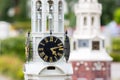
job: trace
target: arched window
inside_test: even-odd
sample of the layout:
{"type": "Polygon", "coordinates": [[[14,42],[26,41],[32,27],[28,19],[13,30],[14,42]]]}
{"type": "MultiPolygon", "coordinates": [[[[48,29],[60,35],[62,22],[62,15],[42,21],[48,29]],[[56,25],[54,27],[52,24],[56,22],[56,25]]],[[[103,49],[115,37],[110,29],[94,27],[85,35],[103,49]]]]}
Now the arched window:
{"type": "Polygon", "coordinates": [[[91,25],[94,25],[95,18],[93,16],[91,19],[91,25]]]}
{"type": "Polygon", "coordinates": [[[84,24],[86,27],[87,23],[87,19],[88,18],[84,17],[84,24]]]}
{"type": "Polygon", "coordinates": [[[37,11],[42,11],[42,4],[40,0],[38,0],[36,3],[37,11]]]}
{"type": "Polygon", "coordinates": [[[100,50],[100,42],[98,41],[92,41],[92,50],[100,50]]]}
{"type": "Polygon", "coordinates": [[[37,32],[41,32],[42,30],[42,2],[39,0],[36,2],[36,6],[37,16],[37,26],[36,30],[37,32]]]}
{"type": "Polygon", "coordinates": [[[54,19],[53,21],[54,17],[53,10],[54,12],[53,8],[54,10],[54,4],[53,6],[54,2],[52,0],[48,0],[49,10],[48,19],[47,17],[48,21],[47,19],[48,23],[47,21],[48,27],[48,29],[52,31],[53,31],[53,23],[54,19]]]}
{"type": "Polygon", "coordinates": [[[73,46],[73,50],[76,50],[76,42],[74,40],[73,46]]]}
{"type": "Polygon", "coordinates": [[[59,26],[58,30],[60,33],[62,26],[62,17],[63,17],[62,13],[63,9],[62,11],[63,7],[63,5],[61,0],[58,2],[58,22],[59,20],[58,24],[58,28],[59,26]]]}
{"type": "Polygon", "coordinates": [[[105,47],[105,40],[102,40],[102,43],[104,49],[105,47]]]}

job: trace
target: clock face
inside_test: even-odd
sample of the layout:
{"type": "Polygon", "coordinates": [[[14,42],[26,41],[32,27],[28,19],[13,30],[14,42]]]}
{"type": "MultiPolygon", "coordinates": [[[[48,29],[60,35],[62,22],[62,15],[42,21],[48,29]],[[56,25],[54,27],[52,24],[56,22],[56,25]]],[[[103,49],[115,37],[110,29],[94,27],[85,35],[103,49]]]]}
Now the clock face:
{"type": "Polygon", "coordinates": [[[63,50],[64,50],[62,41],[56,37],[52,36],[49,36],[45,38],[39,43],[38,49],[38,53],[39,55],[42,59],[43,60],[46,62],[55,62],[59,60],[63,55],[63,50]]]}

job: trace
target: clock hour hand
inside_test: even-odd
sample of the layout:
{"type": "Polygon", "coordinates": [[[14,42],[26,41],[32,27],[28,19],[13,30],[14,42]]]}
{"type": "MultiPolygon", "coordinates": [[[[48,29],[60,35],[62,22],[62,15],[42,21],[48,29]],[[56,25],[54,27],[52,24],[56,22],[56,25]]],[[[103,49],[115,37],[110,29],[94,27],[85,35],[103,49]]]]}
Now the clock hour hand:
{"type": "Polygon", "coordinates": [[[50,50],[51,50],[53,55],[57,56],[55,49],[60,48],[58,47],[53,47],[55,48],[50,48],[50,50]]]}

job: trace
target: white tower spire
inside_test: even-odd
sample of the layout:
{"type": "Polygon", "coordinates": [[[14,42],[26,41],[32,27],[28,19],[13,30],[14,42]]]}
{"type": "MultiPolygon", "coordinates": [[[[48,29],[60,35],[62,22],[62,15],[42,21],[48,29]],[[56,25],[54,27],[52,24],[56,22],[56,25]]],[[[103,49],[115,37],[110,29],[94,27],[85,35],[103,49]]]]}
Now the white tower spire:
{"type": "MultiPolygon", "coordinates": [[[[100,54],[98,54],[98,53],[101,53],[102,51],[103,55],[101,56],[101,60],[102,60],[102,56],[107,54],[107,57],[104,57],[106,61],[108,59],[108,60],[111,60],[111,59],[107,53],[105,49],[105,39],[103,35],[101,35],[101,33],[100,33],[100,17],[102,12],[102,7],[100,3],[98,3],[98,0],[79,0],[79,3],[75,5],[75,14],[76,14],[76,18],[78,19],[76,21],[78,22],[76,23],[76,29],[73,35],[72,41],[73,41],[72,44],[73,44],[73,47],[72,48],[73,48],[73,51],[75,51],[76,53],[74,54],[71,53],[71,55],[75,55],[76,54],[80,55],[80,54],[77,53],[78,51],[81,51],[80,53],[81,53],[81,55],[82,55],[84,52],[86,55],[81,56],[82,59],[86,59],[86,56],[87,58],[91,58],[90,56],[87,56],[88,54],[92,56],[95,56],[95,55],[93,55],[94,52],[95,51],[96,55],[100,55],[100,54]],[[79,50],[76,52],[76,50],[79,50]],[[81,52],[83,52],[82,54],[81,52]],[[96,52],[98,52],[97,54],[96,52]],[[85,52],[88,51],[88,52],[85,52]],[[85,56],[83,57],[83,56],[85,56]],[[85,57],[85,58],[84,58],[85,57]]],[[[73,56],[71,56],[71,58],[76,59],[76,58],[74,58],[73,56]]],[[[95,57],[92,58],[92,59],[95,59],[95,57]]],[[[100,59],[100,56],[99,57],[98,59],[100,59]]],[[[80,57],[79,57],[80,60],[80,57]]]]}
{"type": "Polygon", "coordinates": [[[74,71],[73,78],[73,80],[79,80],[77,79],[84,80],[110,80],[110,66],[112,59],[108,54],[106,51],[105,46],[105,40],[104,36],[100,34],[100,18],[102,11],[102,7],[100,3],[98,3],[98,0],[79,0],[79,2],[75,7],[75,12],[77,20],[76,29],[73,35],[72,41],[73,49],[71,52],[70,60],[72,63],[74,71]],[[107,69],[104,71],[103,72],[103,67],[107,69]],[[98,71],[101,73],[96,73],[98,71]],[[106,64],[108,65],[103,65],[106,64]],[[99,74],[99,78],[98,76],[99,74]],[[101,74],[102,73],[104,74],[101,74]]]}
{"type": "Polygon", "coordinates": [[[76,4],[75,8],[75,12],[77,20],[76,27],[77,25],[76,33],[80,33],[81,35],[96,34],[97,31],[97,33],[100,32],[100,18],[102,9],[101,4],[99,4],[97,0],[79,0],[79,2],[80,3],[76,4]]]}
{"type": "Polygon", "coordinates": [[[63,5],[63,0],[32,0],[31,3],[32,7],[31,11],[32,9],[31,17],[32,15],[32,32],[35,33],[37,32],[38,33],[46,32],[50,31],[50,28],[53,32],[57,33],[55,32],[63,33],[64,31],[64,19],[63,8],[64,10],[63,5]]]}
{"type": "Polygon", "coordinates": [[[29,32],[26,42],[26,50],[27,62],[25,65],[24,70],[25,80],[71,80],[72,70],[72,66],[71,64],[66,62],[68,60],[69,56],[69,45],[66,46],[66,44],[69,44],[69,39],[68,41],[67,33],[65,36],[64,29],[64,12],[63,14],[64,5],[63,0],[31,0],[31,19],[32,23],[31,28],[31,36],[29,32]],[[65,52],[64,49],[66,50],[65,52]],[[65,46],[65,48],[63,47],[65,46]],[[67,49],[68,47],[68,51],[67,49]]]}

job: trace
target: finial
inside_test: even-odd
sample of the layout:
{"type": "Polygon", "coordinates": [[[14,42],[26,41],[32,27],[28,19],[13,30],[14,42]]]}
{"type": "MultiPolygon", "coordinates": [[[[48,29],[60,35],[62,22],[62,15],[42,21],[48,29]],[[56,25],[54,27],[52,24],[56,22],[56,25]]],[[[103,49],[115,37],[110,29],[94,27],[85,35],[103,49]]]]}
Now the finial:
{"type": "Polygon", "coordinates": [[[28,36],[30,33],[30,31],[28,31],[28,36]]]}
{"type": "Polygon", "coordinates": [[[52,35],[52,30],[50,30],[50,35],[52,35]]]}
{"type": "Polygon", "coordinates": [[[30,37],[30,31],[28,31],[28,35],[26,36],[30,37]]]}
{"type": "Polygon", "coordinates": [[[67,36],[68,32],[67,29],[65,33],[67,36]]]}

